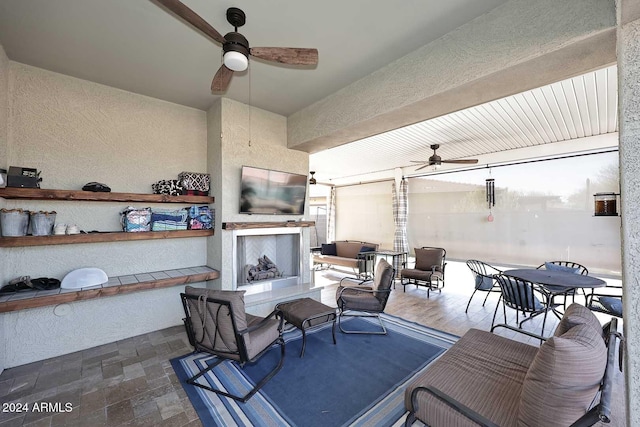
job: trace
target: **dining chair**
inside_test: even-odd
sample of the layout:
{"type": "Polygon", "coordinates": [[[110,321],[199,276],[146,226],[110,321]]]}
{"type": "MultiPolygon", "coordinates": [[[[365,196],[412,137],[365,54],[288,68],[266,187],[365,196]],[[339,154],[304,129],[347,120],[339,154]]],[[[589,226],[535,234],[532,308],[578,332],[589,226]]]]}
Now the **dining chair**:
{"type": "MultiPolygon", "coordinates": [[[[547,261],[536,268],[539,269],[544,269],[552,271],[558,271],[583,275],[588,275],[588,270],[584,265],[570,261],[547,261]]],[[[571,295],[572,299],[572,302],[575,302],[575,296],[577,289],[566,290],[565,288],[556,287],[548,285],[543,285],[544,290],[548,291],[545,296],[551,298],[552,303],[554,299],[562,297],[563,299],[563,308],[566,309],[566,298],[571,295]]],[[[587,292],[582,288],[580,288],[586,300],[587,292]]]]}
{"type": "Polygon", "coordinates": [[[542,326],[541,334],[534,337],[539,338],[543,336],[548,312],[551,307],[542,303],[536,295],[539,288],[536,284],[519,278],[508,276],[504,274],[499,274],[494,276],[500,288],[501,292],[500,299],[496,307],[492,321],[491,332],[493,332],[495,328],[502,327],[519,332],[528,333],[522,329],[522,324],[532,319],[541,314],[544,315],[542,326]],[[516,320],[516,326],[510,325],[508,321],[506,308],[508,307],[515,310],[516,320]],[[498,310],[500,306],[500,302],[502,302],[504,319],[504,323],[498,324],[495,323],[498,310]],[[524,319],[520,321],[519,313],[523,313],[524,319]]]}
{"type": "Polygon", "coordinates": [[[496,282],[494,276],[503,272],[502,271],[482,261],[471,259],[466,261],[468,267],[474,275],[474,281],[475,285],[474,290],[469,300],[464,313],[467,313],[470,304],[473,297],[477,291],[487,292],[482,305],[483,308],[489,296],[492,292],[500,292],[500,287],[496,282]]]}
{"type": "Polygon", "coordinates": [[[623,318],[623,311],[622,300],[623,296],[622,292],[623,290],[621,285],[608,285],[604,288],[603,288],[597,292],[593,291],[587,295],[586,306],[590,310],[614,316],[619,318],[623,318]]]}

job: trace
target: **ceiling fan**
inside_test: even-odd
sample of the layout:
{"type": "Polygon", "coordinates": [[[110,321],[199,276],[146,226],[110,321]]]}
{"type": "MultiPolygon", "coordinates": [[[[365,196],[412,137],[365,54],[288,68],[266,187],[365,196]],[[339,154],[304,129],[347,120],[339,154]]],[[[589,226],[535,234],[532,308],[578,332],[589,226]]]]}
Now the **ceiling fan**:
{"type": "Polygon", "coordinates": [[[216,73],[212,81],[211,88],[212,92],[224,92],[228,87],[234,71],[243,71],[247,69],[250,56],[273,62],[296,65],[316,65],[318,61],[318,50],[311,48],[261,47],[250,48],[248,40],[236,30],[245,24],[246,20],[245,14],[241,9],[233,7],[227,9],[226,16],[229,23],[234,27],[234,31],[230,32],[223,36],[202,18],[179,0],[157,0],[159,3],[216,42],[222,45],[223,51],[223,63],[216,73]]]}
{"type": "Polygon", "coordinates": [[[416,169],[416,171],[420,170],[428,166],[438,166],[443,163],[456,164],[477,164],[479,159],[462,159],[442,160],[440,156],[437,155],[436,150],[441,146],[438,144],[433,144],[429,147],[434,151],[433,155],[429,157],[428,161],[410,161],[414,163],[420,163],[424,165],[416,169]]]}

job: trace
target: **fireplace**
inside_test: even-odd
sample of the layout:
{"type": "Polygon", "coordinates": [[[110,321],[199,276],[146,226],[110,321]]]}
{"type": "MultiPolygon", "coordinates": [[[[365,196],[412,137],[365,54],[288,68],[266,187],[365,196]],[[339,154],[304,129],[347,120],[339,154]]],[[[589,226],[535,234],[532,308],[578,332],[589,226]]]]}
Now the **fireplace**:
{"type": "Polygon", "coordinates": [[[301,227],[280,227],[276,228],[264,228],[233,230],[233,236],[232,281],[235,289],[244,290],[248,293],[261,292],[289,286],[294,286],[302,283],[301,277],[303,256],[302,231],[301,227]]]}

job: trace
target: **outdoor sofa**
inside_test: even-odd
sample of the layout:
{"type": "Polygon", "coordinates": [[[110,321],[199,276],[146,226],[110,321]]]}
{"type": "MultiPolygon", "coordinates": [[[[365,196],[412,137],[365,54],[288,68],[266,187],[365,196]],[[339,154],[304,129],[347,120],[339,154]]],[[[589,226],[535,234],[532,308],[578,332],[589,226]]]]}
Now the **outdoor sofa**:
{"type": "Polygon", "coordinates": [[[359,241],[338,241],[328,244],[323,244],[321,253],[316,253],[313,257],[314,265],[319,265],[322,267],[339,266],[352,268],[358,277],[363,277],[367,278],[372,276],[375,263],[375,253],[378,249],[378,244],[359,241]]]}
{"type": "Polygon", "coordinates": [[[405,392],[405,407],[409,412],[405,425],[412,425],[416,418],[432,427],[487,426],[512,426],[543,427],[590,426],[599,421],[609,422],[612,382],[617,338],[622,338],[617,331],[617,319],[613,318],[604,331],[597,318],[584,306],[572,304],[567,309],[554,334],[539,347],[529,345],[485,331],[471,329],[422,374],[411,382],[405,392]],[[600,390],[599,404],[597,398],[600,390]]]}

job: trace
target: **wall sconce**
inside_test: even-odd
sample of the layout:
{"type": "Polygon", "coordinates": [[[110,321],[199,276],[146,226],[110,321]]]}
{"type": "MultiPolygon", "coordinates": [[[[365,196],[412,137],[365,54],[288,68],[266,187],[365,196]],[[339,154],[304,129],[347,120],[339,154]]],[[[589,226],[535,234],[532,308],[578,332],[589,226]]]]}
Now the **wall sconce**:
{"type": "Polygon", "coordinates": [[[309,184],[311,185],[315,185],[317,182],[315,178],[314,177],[315,171],[310,171],[310,174],[311,176],[309,180],[309,184]]]}
{"type": "Polygon", "coordinates": [[[594,216],[618,216],[617,207],[617,198],[618,194],[611,192],[607,193],[598,193],[594,194],[595,203],[594,212],[594,216]]]}

